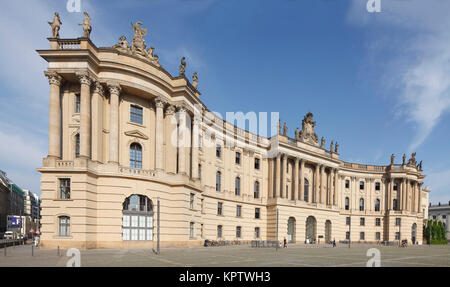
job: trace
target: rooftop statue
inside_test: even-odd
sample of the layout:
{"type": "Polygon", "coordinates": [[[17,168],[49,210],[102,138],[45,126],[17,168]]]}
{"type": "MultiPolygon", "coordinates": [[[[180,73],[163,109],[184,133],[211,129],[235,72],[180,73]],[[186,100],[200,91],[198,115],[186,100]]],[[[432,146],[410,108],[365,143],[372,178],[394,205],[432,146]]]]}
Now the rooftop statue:
{"type": "Polygon", "coordinates": [[[283,136],[287,136],[287,125],[285,121],[283,128],[283,136]]]}
{"type": "Polygon", "coordinates": [[[300,129],[296,128],[295,133],[295,139],[298,140],[299,138],[299,130],[300,129]]]}
{"type": "Polygon", "coordinates": [[[88,38],[90,37],[90,32],[91,34],[92,28],[90,22],[90,18],[87,12],[84,12],[84,20],[82,24],[78,24],[82,26],[83,26],[83,37],[88,38]]]}
{"type": "Polygon", "coordinates": [[[194,88],[197,89],[198,85],[198,76],[197,72],[194,72],[192,79],[192,83],[194,88]]]}
{"type": "Polygon", "coordinates": [[[395,157],[395,156],[393,153],[391,156],[391,165],[394,165],[395,157]]]}
{"type": "Polygon", "coordinates": [[[408,164],[414,166],[416,166],[416,158],[415,160],[416,153],[414,152],[409,160],[408,164]]]}
{"type": "Polygon", "coordinates": [[[52,29],[52,38],[59,38],[59,33],[60,27],[62,24],[59,14],[56,12],[55,12],[53,20],[53,22],[48,22],[52,29]]]}
{"type": "Polygon", "coordinates": [[[281,135],[281,120],[279,119],[277,126],[278,134],[281,135]]]}
{"type": "Polygon", "coordinates": [[[325,140],[323,136],[321,139],[321,143],[320,147],[323,148],[324,148],[325,144],[325,140]]]}
{"type": "Polygon", "coordinates": [[[318,139],[317,135],[314,130],[315,124],[313,120],[313,115],[312,113],[308,113],[304,118],[302,122],[302,129],[300,133],[300,139],[304,142],[306,142],[314,145],[318,145],[318,139]]]}
{"type": "Polygon", "coordinates": [[[334,152],[333,151],[334,141],[331,141],[330,148],[330,153],[334,152]]]}
{"type": "Polygon", "coordinates": [[[406,163],[406,155],[404,154],[402,158],[402,165],[405,165],[406,163]]]}
{"type": "Polygon", "coordinates": [[[184,77],[185,75],[186,68],[186,64],[185,57],[182,57],[181,62],[179,68],[179,75],[180,77],[184,77]]]}
{"type": "Polygon", "coordinates": [[[124,35],[120,37],[118,43],[113,46],[112,48],[116,49],[122,52],[138,56],[143,58],[149,61],[155,65],[159,67],[160,66],[159,62],[159,58],[154,52],[155,48],[153,47],[147,48],[145,41],[143,37],[147,35],[148,29],[141,27],[142,23],[138,21],[136,24],[131,23],[134,35],[133,36],[131,46],[127,39],[124,35]]]}
{"type": "Polygon", "coordinates": [[[424,161],[420,161],[418,165],[419,172],[420,171],[422,171],[422,162],[424,161]]]}
{"type": "Polygon", "coordinates": [[[335,153],[338,153],[338,149],[339,145],[338,142],[336,142],[335,147],[335,153]]]}

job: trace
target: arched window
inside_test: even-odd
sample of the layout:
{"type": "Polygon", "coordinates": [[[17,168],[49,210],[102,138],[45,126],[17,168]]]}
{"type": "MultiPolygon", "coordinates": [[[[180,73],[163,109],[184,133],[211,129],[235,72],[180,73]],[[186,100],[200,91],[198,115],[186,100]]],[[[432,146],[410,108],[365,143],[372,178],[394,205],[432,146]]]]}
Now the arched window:
{"type": "Polygon", "coordinates": [[[153,241],[153,203],[147,196],[134,194],[124,200],[123,205],[123,210],[122,233],[124,241],[153,241]]]}
{"type": "Polygon", "coordinates": [[[305,177],[304,179],[304,201],[307,202],[309,201],[309,182],[305,177]]]}
{"type": "Polygon", "coordinates": [[[380,211],[380,201],[381,200],[377,199],[375,201],[375,211],[380,211]]]}
{"type": "Polygon", "coordinates": [[[66,216],[60,216],[59,218],[58,216],[59,228],[59,236],[62,237],[69,237],[70,235],[70,217],[66,216]]]}
{"type": "Polygon", "coordinates": [[[136,143],[132,143],[130,147],[130,167],[135,168],[142,168],[142,148],[140,144],[136,143]]]}
{"type": "Polygon", "coordinates": [[[360,204],[359,209],[360,211],[364,211],[364,199],[362,198],[360,198],[360,204]]]}
{"type": "Polygon", "coordinates": [[[239,196],[240,194],[240,179],[241,178],[237,177],[235,179],[235,195],[239,196]]]}
{"type": "Polygon", "coordinates": [[[80,136],[81,135],[77,134],[75,136],[75,157],[79,157],[80,153],[80,136]]]}
{"type": "Polygon", "coordinates": [[[217,236],[218,238],[222,238],[222,225],[218,225],[217,228],[217,236]]]}
{"type": "Polygon", "coordinates": [[[217,171],[216,176],[216,191],[221,191],[221,172],[219,171],[217,171]]]}
{"type": "Polygon", "coordinates": [[[254,183],[254,198],[259,198],[259,183],[260,182],[256,181],[254,183]]]}
{"type": "Polygon", "coordinates": [[[345,210],[349,210],[349,199],[347,196],[345,199],[345,210]]]}

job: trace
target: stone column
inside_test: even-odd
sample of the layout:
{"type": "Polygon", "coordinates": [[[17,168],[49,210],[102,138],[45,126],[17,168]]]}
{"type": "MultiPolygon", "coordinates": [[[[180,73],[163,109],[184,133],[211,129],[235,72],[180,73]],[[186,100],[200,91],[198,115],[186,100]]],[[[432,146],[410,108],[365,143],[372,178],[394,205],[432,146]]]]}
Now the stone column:
{"type": "Polygon", "coordinates": [[[92,104],[91,102],[92,110],[92,128],[91,126],[92,132],[91,136],[92,144],[92,148],[91,157],[93,161],[102,161],[103,159],[103,107],[104,89],[100,82],[96,81],[94,91],[92,97],[92,104]]]}
{"type": "Polygon", "coordinates": [[[294,191],[293,189],[294,196],[294,200],[301,200],[301,198],[299,198],[299,158],[295,158],[295,162],[293,175],[294,179],[294,191]]]}
{"type": "Polygon", "coordinates": [[[179,111],[179,118],[178,139],[178,152],[179,156],[178,165],[178,173],[183,174],[187,174],[186,167],[186,160],[187,132],[188,130],[186,126],[186,116],[187,114],[186,109],[183,105],[178,107],[179,111]]]}
{"type": "Polygon", "coordinates": [[[194,178],[198,178],[198,167],[199,161],[198,157],[199,153],[199,137],[201,130],[201,117],[199,116],[194,115],[194,120],[192,136],[193,136],[192,141],[192,177],[194,178]]]}
{"type": "Polygon", "coordinates": [[[280,171],[281,163],[281,154],[279,153],[277,154],[276,163],[276,175],[275,182],[276,180],[275,189],[275,198],[280,196],[281,192],[280,188],[281,186],[280,182],[281,178],[281,169],[280,171]]]}
{"type": "Polygon", "coordinates": [[[336,169],[334,169],[334,181],[333,198],[333,205],[336,206],[338,205],[338,170],[336,169]]]}
{"type": "Polygon", "coordinates": [[[176,110],[173,105],[169,105],[165,111],[165,117],[164,132],[165,142],[163,154],[164,154],[165,165],[164,167],[165,171],[169,173],[176,174],[177,172],[177,137],[178,139],[177,122],[175,115],[176,110]]]}
{"type": "Polygon", "coordinates": [[[121,86],[116,83],[107,83],[110,94],[110,116],[109,151],[109,162],[118,165],[119,163],[119,98],[121,90],[121,86]]]}
{"type": "Polygon", "coordinates": [[[391,210],[393,209],[393,191],[394,179],[392,178],[389,179],[388,188],[388,209],[391,210]]]}
{"type": "MultiPolygon", "coordinates": [[[[299,178],[300,184],[300,196],[299,200],[303,201],[304,199],[304,195],[305,191],[304,186],[304,170],[305,162],[306,161],[302,160],[300,162],[300,174],[299,178]]],[[[311,185],[312,187],[312,184],[311,185]]]]}
{"type": "Polygon", "coordinates": [[[319,203],[320,201],[320,186],[319,181],[320,177],[319,173],[320,165],[318,164],[316,164],[315,168],[314,185],[314,203],[319,203]]]}
{"type": "Polygon", "coordinates": [[[418,212],[421,213],[422,213],[422,186],[421,184],[418,184],[418,212]]]}
{"type": "Polygon", "coordinates": [[[48,153],[48,157],[61,158],[61,108],[60,89],[62,81],[62,77],[58,73],[54,72],[45,72],[45,76],[48,78],[50,87],[49,114],[49,118],[48,153]]]}
{"type": "Polygon", "coordinates": [[[163,120],[164,114],[163,116],[164,110],[164,101],[160,98],[159,97],[155,99],[156,117],[156,124],[155,129],[156,133],[155,142],[155,169],[158,170],[163,170],[163,149],[164,127],[163,120]]]}
{"type": "Polygon", "coordinates": [[[321,177],[320,184],[320,203],[325,204],[326,204],[326,192],[325,175],[325,166],[323,165],[321,165],[320,170],[320,179],[321,177]]]}
{"type": "Polygon", "coordinates": [[[281,197],[287,198],[286,186],[287,180],[286,173],[287,175],[286,169],[287,171],[287,155],[283,155],[282,175],[282,192],[281,197]]]}
{"type": "Polygon", "coordinates": [[[80,92],[80,157],[90,158],[91,154],[91,97],[90,88],[92,81],[88,72],[77,73],[77,76],[81,85],[80,92]]]}

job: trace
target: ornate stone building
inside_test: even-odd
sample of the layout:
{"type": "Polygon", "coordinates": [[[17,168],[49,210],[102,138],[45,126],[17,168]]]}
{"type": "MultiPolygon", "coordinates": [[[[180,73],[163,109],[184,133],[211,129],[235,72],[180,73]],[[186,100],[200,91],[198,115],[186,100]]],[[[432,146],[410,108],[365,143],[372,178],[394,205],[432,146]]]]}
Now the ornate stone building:
{"type": "Polygon", "coordinates": [[[205,240],[271,240],[286,237],[290,242],[304,243],[348,240],[365,242],[384,241],[393,242],[400,238],[422,242],[423,209],[428,203],[428,191],[422,188],[423,174],[413,155],[407,163],[395,164],[392,156],[390,165],[376,166],[344,162],[339,159],[338,144],[325,148],[325,139],[319,143],[312,114],[305,115],[301,130],[295,130],[295,138],[288,138],[286,125],[270,138],[258,136],[222,120],[209,111],[201,101],[196,72],[192,83],[185,77],[186,59],[182,58],[179,76],[172,76],[161,66],[153,47],[147,48],[143,37],[148,33],[139,22],[134,25],[131,45],[123,35],[113,47],[96,47],[88,37],[92,28],[85,26],[84,37],[75,39],[59,39],[59,17],[52,24],[53,37],[49,38],[50,49],[37,51],[50,65],[45,73],[50,85],[49,139],[48,155],[39,170],[42,174],[42,246],[49,248],[58,246],[88,248],[113,247],[154,247],[157,232],[156,201],[160,200],[160,245],[200,245],[205,240]]]}

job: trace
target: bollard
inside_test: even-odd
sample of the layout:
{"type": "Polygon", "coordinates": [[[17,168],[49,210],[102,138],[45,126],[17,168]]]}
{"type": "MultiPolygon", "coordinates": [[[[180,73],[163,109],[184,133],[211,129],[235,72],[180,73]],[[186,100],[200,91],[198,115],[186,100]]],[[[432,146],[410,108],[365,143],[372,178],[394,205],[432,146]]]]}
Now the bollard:
{"type": "Polygon", "coordinates": [[[7,256],[7,249],[6,251],[7,247],[7,243],[5,241],[4,250],[4,256],[7,256]]]}
{"type": "Polygon", "coordinates": [[[31,245],[32,249],[32,256],[34,256],[34,244],[31,245]]]}
{"type": "Polygon", "coordinates": [[[58,257],[62,256],[60,254],[60,248],[58,245],[57,251],[58,257]]]}

